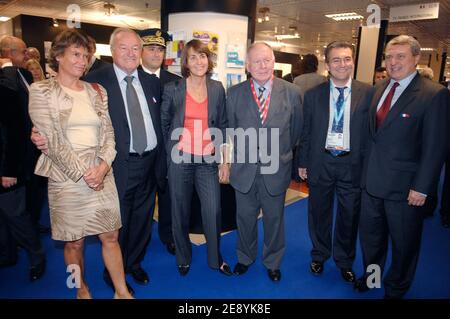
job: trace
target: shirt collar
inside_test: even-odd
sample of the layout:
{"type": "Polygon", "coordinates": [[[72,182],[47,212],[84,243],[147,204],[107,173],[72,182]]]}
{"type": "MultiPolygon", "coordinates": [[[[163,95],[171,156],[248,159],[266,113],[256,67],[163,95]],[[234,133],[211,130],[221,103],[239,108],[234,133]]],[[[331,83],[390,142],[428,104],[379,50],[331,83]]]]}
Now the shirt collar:
{"type": "MultiPolygon", "coordinates": [[[[337,93],[338,91],[339,90],[334,90],[334,88],[340,87],[342,86],[336,86],[333,80],[330,77],[330,83],[333,94],[337,93]]],[[[346,84],[343,86],[347,88],[351,88],[352,80],[352,78],[350,77],[346,84]]]]}
{"type": "Polygon", "coordinates": [[[255,90],[257,93],[260,87],[264,87],[265,88],[265,92],[270,92],[271,88],[271,82],[272,78],[268,80],[264,85],[260,85],[260,84],[253,80],[254,88],[255,86],[255,90]]]}
{"type": "MultiPolygon", "coordinates": [[[[119,80],[119,82],[123,81],[126,76],[128,76],[128,74],[121,69],[115,64],[113,64],[113,67],[117,77],[119,80]]],[[[136,79],[138,79],[138,74],[137,69],[130,74],[130,76],[132,76],[136,79]]]]}
{"type": "Polygon", "coordinates": [[[402,87],[406,88],[410,83],[415,76],[416,76],[417,72],[415,69],[411,74],[402,79],[403,80],[396,81],[392,79],[390,81],[390,86],[392,86],[394,82],[398,82],[400,87],[402,87]]]}
{"type": "Polygon", "coordinates": [[[160,72],[161,68],[158,68],[158,70],[154,72],[153,72],[145,67],[146,66],[142,65],[143,70],[147,73],[151,75],[154,75],[158,77],[159,79],[160,77],[160,72]]]}

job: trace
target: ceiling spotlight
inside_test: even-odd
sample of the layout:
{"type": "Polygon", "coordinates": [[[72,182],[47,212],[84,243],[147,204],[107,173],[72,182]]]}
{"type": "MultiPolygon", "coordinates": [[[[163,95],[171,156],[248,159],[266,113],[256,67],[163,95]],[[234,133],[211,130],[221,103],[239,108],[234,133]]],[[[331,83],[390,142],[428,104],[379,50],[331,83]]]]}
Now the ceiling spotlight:
{"type": "Polygon", "coordinates": [[[104,7],[106,17],[107,16],[111,16],[111,15],[115,14],[116,7],[112,3],[106,2],[105,2],[103,7],[104,7]]]}
{"type": "Polygon", "coordinates": [[[257,20],[258,20],[259,23],[262,23],[263,21],[267,22],[271,20],[270,19],[269,15],[270,9],[267,7],[261,7],[258,11],[260,15],[257,20]]]}
{"type": "Polygon", "coordinates": [[[59,24],[56,18],[53,18],[53,24],[52,22],[53,27],[59,27],[59,24]]]}
{"type": "Polygon", "coordinates": [[[351,13],[328,14],[326,15],[325,16],[332,19],[336,21],[342,21],[359,20],[364,18],[364,17],[354,12],[350,12],[351,13]]]}

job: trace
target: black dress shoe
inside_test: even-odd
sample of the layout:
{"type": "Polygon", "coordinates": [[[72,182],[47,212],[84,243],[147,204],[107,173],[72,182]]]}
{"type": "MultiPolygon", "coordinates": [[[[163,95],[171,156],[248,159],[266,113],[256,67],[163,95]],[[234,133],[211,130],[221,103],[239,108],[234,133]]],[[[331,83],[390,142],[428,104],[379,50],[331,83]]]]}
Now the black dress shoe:
{"type": "Polygon", "coordinates": [[[175,255],[176,251],[176,248],[174,243],[167,243],[166,246],[167,251],[172,255],[175,255]]]}
{"type": "Polygon", "coordinates": [[[268,270],[268,275],[271,280],[275,282],[277,282],[281,280],[281,271],[278,269],[273,270],[269,269],[268,270]]]}
{"type": "MultiPolygon", "coordinates": [[[[115,288],[109,274],[107,270],[105,269],[103,274],[103,278],[105,282],[112,290],[115,294],[115,288]]],[[[128,282],[126,282],[126,285],[128,290],[133,297],[135,293],[135,291],[134,290],[128,282]]]]}
{"type": "Polygon", "coordinates": [[[370,289],[367,285],[367,277],[363,276],[355,281],[354,285],[354,289],[359,292],[362,293],[362,292],[366,292],[370,289]]]}
{"type": "Polygon", "coordinates": [[[341,274],[344,281],[351,283],[355,282],[356,277],[355,274],[351,268],[341,268],[341,274]]]}
{"type": "Polygon", "coordinates": [[[450,216],[444,215],[442,215],[441,218],[441,222],[443,226],[443,227],[448,228],[450,228],[450,216]]]}
{"type": "Polygon", "coordinates": [[[323,271],[324,268],[323,263],[316,261],[312,261],[310,265],[310,268],[311,272],[315,275],[320,275],[323,271]]]}
{"type": "Polygon", "coordinates": [[[236,275],[241,275],[247,272],[249,266],[239,263],[237,263],[234,268],[233,273],[236,275]]]}
{"type": "Polygon", "coordinates": [[[30,270],[30,279],[31,281],[35,281],[42,277],[45,272],[46,266],[46,262],[44,259],[42,262],[38,264],[31,267],[30,270]]]}
{"type": "Polygon", "coordinates": [[[140,267],[130,271],[130,273],[137,284],[146,285],[149,283],[149,278],[147,273],[140,267]]]}
{"type": "Polygon", "coordinates": [[[231,276],[234,274],[231,271],[230,266],[225,263],[224,262],[220,268],[219,267],[219,272],[227,276],[231,276]]]}
{"type": "Polygon", "coordinates": [[[190,269],[190,265],[178,265],[178,270],[181,276],[184,276],[188,273],[190,269]]]}

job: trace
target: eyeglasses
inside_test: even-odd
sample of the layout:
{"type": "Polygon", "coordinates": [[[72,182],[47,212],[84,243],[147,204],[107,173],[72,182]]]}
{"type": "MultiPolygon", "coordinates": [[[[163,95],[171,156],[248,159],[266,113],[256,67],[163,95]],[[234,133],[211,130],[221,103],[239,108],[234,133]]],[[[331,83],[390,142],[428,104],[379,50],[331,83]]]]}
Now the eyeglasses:
{"type": "Polygon", "coordinates": [[[263,59],[259,60],[251,61],[251,64],[257,66],[261,66],[265,65],[263,66],[270,65],[273,61],[273,59],[263,59]]]}

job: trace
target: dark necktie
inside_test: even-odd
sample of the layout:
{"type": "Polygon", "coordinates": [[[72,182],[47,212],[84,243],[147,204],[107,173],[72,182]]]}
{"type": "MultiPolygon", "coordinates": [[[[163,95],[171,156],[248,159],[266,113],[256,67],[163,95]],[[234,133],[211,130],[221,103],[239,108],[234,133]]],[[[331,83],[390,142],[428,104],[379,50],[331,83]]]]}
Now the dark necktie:
{"type": "MultiPolygon", "coordinates": [[[[336,88],[339,92],[339,96],[334,107],[334,113],[335,115],[333,119],[333,124],[331,127],[331,133],[343,133],[344,131],[344,113],[336,122],[336,115],[340,113],[345,111],[341,109],[346,106],[344,106],[344,92],[347,87],[346,86],[342,88],[336,88]]],[[[334,149],[330,150],[331,155],[335,156],[339,156],[339,155],[344,152],[340,150],[332,150],[334,149]]]]}
{"type": "Polygon", "coordinates": [[[396,89],[399,85],[399,82],[395,82],[391,88],[385,99],[376,114],[376,125],[377,129],[381,126],[386,117],[390,110],[391,106],[392,99],[394,95],[396,89]]]}
{"type": "Polygon", "coordinates": [[[133,139],[133,149],[139,154],[143,153],[147,146],[147,141],[146,134],[145,125],[141,108],[136,90],[132,84],[133,76],[126,76],[125,81],[127,82],[126,93],[126,97],[131,127],[131,131],[133,139]]]}

